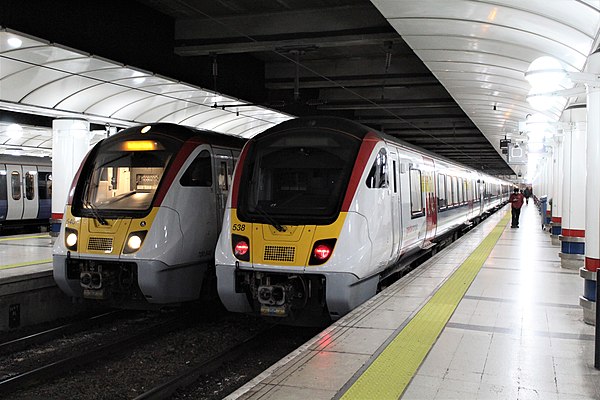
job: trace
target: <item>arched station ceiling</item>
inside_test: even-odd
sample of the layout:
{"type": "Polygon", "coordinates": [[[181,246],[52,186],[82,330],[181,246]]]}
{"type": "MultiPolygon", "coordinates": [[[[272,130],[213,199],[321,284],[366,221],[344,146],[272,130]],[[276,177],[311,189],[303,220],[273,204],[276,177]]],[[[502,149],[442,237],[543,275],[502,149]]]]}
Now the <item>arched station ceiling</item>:
{"type": "MultiPolygon", "coordinates": [[[[512,0],[484,1],[452,0],[284,0],[174,0],[93,0],[75,5],[66,0],[41,4],[32,0],[4,0],[0,6],[1,38],[21,32],[22,49],[8,48],[3,39],[0,54],[0,112],[39,113],[50,117],[80,115],[96,124],[122,126],[161,119],[249,137],[286,118],[305,115],[336,115],[353,119],[454,160],[496,174],[525,173],[526,165],[508,164],[498,145],[501,137],[524,140],[518,127],[528,114],[536,113],[525,100],[529,87],[523,76],[531,61],[542,55],[553,55],[574,70],[584,70],[586,57],[599,45],[600,0],[512,0]],[[31,14],[33,4],[40,10],[31,14]]],[[[23,134],[32,146],[44,139],[38,131],[23,134]]],[[[6,127],[0,122],[0,153],[6,127]]],[[[549,113],[554,119],[562,112],[561,105],[549,113]]]]}
{"type": "MultiPolygon", "coordinates": [[[[251,137],[267,128],[292,117],[284,113],[259,106],[253,106],[248,102],[197,87],[60,46],[5,29],[0,32],[0,107],[5,110],[30,113],[55,117],[70,117],[85,118],[94,123],[123,127],[152,122],[168,122],[187,125],[243,137],[251,137]]],[[[0,152],[13,152],[18,145],[29,155],[47,155],[51,146],[51,136],[48,131],[37,127],[26,127],[16,138],[10,129],[10,123],[0,123],[0,148],[0,152]]]]}

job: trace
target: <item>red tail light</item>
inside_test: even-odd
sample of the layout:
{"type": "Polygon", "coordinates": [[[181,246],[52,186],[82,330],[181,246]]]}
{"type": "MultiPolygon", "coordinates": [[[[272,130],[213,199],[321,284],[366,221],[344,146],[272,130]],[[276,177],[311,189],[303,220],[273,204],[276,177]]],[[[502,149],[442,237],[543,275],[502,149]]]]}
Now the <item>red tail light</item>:
{"type": "Polygon", "coordinates": [[[250,242],[248,238],[240,235],[232,234],[232,249],[234,256],[238,259],[242,261],[250,261],[250,242]]]}
{"type": "Polygon", "coordinates": [[[241,256],[245,255],[248,251],[249,249],[249,245],[244,241],[239,241],[235,246],[234,252],[236,256],[241,256]]]}
{"type": "Polygon", "coordinates": [[[336,239],[326,239],[315,242],[309,261],[309,265],[317,265],[324,264],[331,256],[333,252],[336,243],[336,239]]]}
{"type": "Polygon", "coordinates": [[[321,244],[316,247],[313,251],[313,255],[319,260],[325,260],[330,257],[331,252],[331,248],[325,244],[321,244]]]}

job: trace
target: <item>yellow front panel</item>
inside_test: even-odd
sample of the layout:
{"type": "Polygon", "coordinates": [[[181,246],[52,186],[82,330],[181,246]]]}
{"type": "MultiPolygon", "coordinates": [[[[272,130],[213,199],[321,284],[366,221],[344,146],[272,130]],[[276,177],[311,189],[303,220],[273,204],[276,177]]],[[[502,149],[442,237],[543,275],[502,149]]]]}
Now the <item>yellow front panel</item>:
{"type": "Polygon", "coordinates": [[[153,208],[147,216],[142,218],[128,218],[106,219],[107,225],[103,225],[95,219],[87,217],[81,218],[74,217],[71,212],[71,207],[68,206],[66,212],[66,227],[74,229],[78,231],[78,253],[113,255],[120,255],[130,232],[149,230],[159,208],[153,208]]]}
{"type": "Polygon", "coordinates": [[[291,266],[308,266],[309,261],[314,243],[319,240],[326,239],[338,239],[346,217],[346,213],[340,213],[337,220],[329,225],[284,225],[285,232],[280,232],[270,224],[249,223],[238,220],[236,210],[231,211],[231,233],[247,237],[250,241],[250,262],[256,264],[291,266]]]}

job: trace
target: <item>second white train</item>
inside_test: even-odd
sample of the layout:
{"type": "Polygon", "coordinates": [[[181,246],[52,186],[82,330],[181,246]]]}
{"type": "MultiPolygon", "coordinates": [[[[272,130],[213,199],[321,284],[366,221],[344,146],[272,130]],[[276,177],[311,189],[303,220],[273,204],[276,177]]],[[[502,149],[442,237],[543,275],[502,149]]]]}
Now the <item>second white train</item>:
{"type": "Polygon", "coordinates": [[[319,117],[294,119],[278,125],[256,136],[245,145],[234,178],[215,255],[219,295],[227,310],[283,318],[291,323],[318,324],[339,318],[375,294],[382,278],[396,271],[407,258],[419,251],[432,247],[465,224],[478,220],[491,210],[504,204],[508,199],[511,183],[444,159],[354,122],[336,118],[319,117]]]}

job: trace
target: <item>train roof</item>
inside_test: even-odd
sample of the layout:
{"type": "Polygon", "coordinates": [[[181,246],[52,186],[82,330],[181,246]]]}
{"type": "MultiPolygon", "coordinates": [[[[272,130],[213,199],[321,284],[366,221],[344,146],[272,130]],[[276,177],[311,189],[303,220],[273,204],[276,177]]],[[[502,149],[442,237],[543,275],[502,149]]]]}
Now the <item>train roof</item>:
{"type": "Polygon", "coordinates": [[[497,179],[501,179],[488,174],[484,171],[473,168],[456,162],[427,150],[411,144],[393,136],[385,134],[367,126],[354,121],[338,117],[319,116],[313,117],[301,117],[283,122],[259,134],[250,140],[252,141],[287,130],[302,128],[304,127],[309,128],[319,126],[319,128],[330,129],[340,131],[355,137],[359,140],[363,140],[369,133],[377,135],[383,140],[397,144],[403,147],[443,162],[456,167],[474,171],[497,179]]]}
{"type": "Polygon", "coordinates": [[[198,139],[202,142],[213,145],[231,147],[237,147],[241,148],[246,141],[246,139],[235,136],[225,134],[207,130],[200,129],[188,126],[170,123],[148,123],[150,124],[139,125],[125,129],[110,137],[104,140],[108,141],[117,140],[134,135],[153,134],[151,133],[167,136],[173,138],[182,142],[186,142],[191,139],[198,139]],[[150,125],[150,129],[143,133],[142,130],[150,125]]]}
{"type": "Polygon", "coordinates": [[[28,165],[37,165],[50,166],[52,165],[52,161],[50,157],[21,156],[18,156],[2,154],[0,157],[0,164],[5,164],[28,165]]]}

